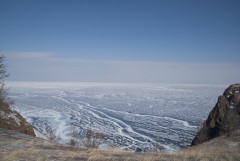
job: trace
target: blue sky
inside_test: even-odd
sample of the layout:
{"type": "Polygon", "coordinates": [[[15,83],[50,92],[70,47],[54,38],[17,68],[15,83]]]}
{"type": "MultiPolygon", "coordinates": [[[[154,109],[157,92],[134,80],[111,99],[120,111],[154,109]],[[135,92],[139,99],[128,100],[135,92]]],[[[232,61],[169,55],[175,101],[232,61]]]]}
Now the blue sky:
{"type": "Polygon", "coordinates": [[[236,0],[123,0],[47,0],[20,0],[0,0],[0,52],[7,57],[7,64],[11,74],[9,80],[20,81],[82,81],[101,82],[172,83],[230,83],[240,81],[240,77],[236,74],[240,66],[240,1],[236,0]]]}

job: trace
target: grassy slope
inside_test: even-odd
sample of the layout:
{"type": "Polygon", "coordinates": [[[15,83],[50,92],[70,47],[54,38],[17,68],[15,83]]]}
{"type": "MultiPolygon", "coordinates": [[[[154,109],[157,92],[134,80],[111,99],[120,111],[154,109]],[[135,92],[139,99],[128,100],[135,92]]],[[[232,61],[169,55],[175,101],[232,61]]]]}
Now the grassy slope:
{"type": "Polygon", "coordinates": [[[96,161],[94,160],[109,161],[111,160],[114,161],[166,161],[218,161],[228,160],[235,161],[240,161],[240,132],[236,132],[230,137],[222,137],[214,139],[210,141],[197,146],[181,150],[181,151],[173,153],[150,153],[138,154],[131,152],[123,151],[116,149],[105,149],[107,150],[90,149],[86,150],[86,149],[75,148],[65,145],[58,144],[49,142],[49,141],[37,138],[11,131],[0,129],[0,161],[25,160],[39,160],[37,161],[52,160],[60,161],[63,160],[76,160],[85,161],[89,160],[96,161]]]}

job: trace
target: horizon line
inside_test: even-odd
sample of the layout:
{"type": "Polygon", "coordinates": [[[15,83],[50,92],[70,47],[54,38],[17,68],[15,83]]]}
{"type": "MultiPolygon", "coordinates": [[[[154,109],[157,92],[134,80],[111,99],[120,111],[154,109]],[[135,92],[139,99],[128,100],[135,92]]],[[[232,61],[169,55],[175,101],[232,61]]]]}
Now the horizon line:
{"type": "Polygon", "coordinates": [[[29,83],[33,84],[52,85],[61,85],[59,84],[66,85],[71,85],[69,86],[76,85],[111,85],[188,85],[205,86],[228,86],[232,84],[236,84],[238,82],[229,84],[225,84],[215,83],[217,84],[209,83],[166,83],[158,82],[160,83],[143,82],[145,83],[135,82],[136,83],[132,82],[96,82],[74,81],[15,81],[9,80],[11,81],[5,81],[5,84],[25,84],[29,83]]]}

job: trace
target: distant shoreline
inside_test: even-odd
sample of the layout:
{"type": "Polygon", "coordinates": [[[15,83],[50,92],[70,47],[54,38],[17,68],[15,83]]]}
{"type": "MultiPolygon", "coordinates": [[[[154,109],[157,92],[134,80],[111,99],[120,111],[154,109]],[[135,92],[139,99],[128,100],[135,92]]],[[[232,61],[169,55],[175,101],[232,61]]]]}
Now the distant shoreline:
{"type": "Polygon", "coordinates": [[[150,86],[148,87],[155,86],[161,86],[165,87],[177,86],[181,87],[182,86],[195,87],[193,86],[200,87],[223,87],[223,88],[229,85],[225,84],[197,84],[188,83],[190,84],[183,83],[185,84],[167,83],[114,83],[96,82],[50,82],[32,81],[6,81],[6,85],[9,87],[22,87],[45,88],[51,88],[78,87],[82,87],[106,86],[114,86],[119,87],[123,86],[124,87],[128,86],[131,87],[131,86],[135,87],[140,86],[138,87],[147,86],[145,87],[150,86]]]}

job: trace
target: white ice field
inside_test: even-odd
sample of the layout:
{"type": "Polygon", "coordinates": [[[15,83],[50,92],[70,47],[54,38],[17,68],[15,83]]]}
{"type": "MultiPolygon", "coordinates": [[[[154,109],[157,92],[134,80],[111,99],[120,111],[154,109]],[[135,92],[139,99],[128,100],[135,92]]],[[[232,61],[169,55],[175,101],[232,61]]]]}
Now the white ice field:
{"type": "Polygon", "coordinates": [[[11,87],[9,92],[11,98],[15,100],[13,108],[20,112],[33,126],[38,137],[46,137],[49,129],[55,129],[56,133],[59,137],[61,142],[65,143],[69,142],[70,134],[73,127],[78,130],[79,139],[84,139],[87,129],[91,129],[96,132],[105,133],[104,146],[114,146],[131,150],[135,150],[138,147],[145,151],[154,150],[156,139],[165,151],[171,151],[176,150],[183,146],[188,146],[195,135],[200,123],[207,118],[209,112],[214,106],[217,101],[218,96],[222,94],[227,85],[187,85],[151,84],[127,84],[95,83],[53,83],[19,82],[7,82],[7,86],[11,87]]]}

